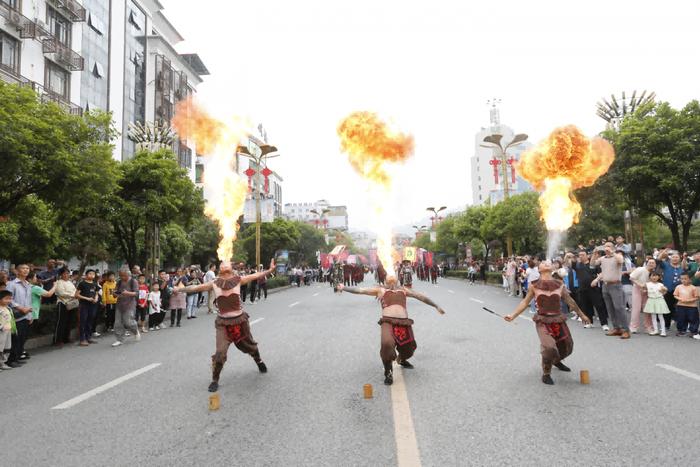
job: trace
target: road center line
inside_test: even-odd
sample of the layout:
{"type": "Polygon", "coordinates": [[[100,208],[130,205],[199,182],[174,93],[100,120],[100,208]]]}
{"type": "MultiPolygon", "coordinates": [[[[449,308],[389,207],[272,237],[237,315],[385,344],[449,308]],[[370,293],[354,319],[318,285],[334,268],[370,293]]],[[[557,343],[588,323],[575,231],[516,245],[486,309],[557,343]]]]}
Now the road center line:
{"type": "Polygon", "coordinates": [[[484,301],[474,298],[470,298],[472,297],[468,298],[472,301],[482,304],[484,303],[484,301]]]}
{"type": "Polygon", "coordinates": [[[669,365],[665,364],[656,364],[656,366],[678,374],[700,382],[700,375],[669,365]]]}
{"type": "Polygon", "coordinates": [[[68,409],[86,400],[91,398],[116,386],[151,370],[161,365],[161,363],[154,363],[115,379],[109,382],[82,394],[56,406],[52,407],[52,410],[61,410],[68,409]]]}
{"type": "Polygon", "coordinates": [[[291,308],[299,304],[300,302],[298,301],[296,302],[295,302],[289,305],[289,308],[291,308]]]}
{"type": "Polygon", "coordinates": [[[408,397],[404,380],[402,370],[398,365],[395,365],[393,372],[394,381],[391,387],[391,397],[392,403],[395,433],[395,438],[397,454],[397,463],[398,467],[421,467],[421,463],[414,426],[410,409],[408,397]]]}
{"type": "Polygon", "coordinates": [[[249,324],[252,325],[257,323],[265,319],[262,317],[257,319],[256,319],[250,322],[249,324]]]}
{"type": "Polygon", "coordinates": [[[448,289],[448,292],[453,294],[456,293],[452,290],[448,289]]]}

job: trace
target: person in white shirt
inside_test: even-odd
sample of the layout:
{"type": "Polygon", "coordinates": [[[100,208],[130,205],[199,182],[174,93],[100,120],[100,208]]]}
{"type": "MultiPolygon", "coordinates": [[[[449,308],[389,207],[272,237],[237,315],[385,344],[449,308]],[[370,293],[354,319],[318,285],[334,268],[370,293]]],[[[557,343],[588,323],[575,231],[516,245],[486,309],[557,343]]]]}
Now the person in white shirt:
{"type": "Polygon", "coordinates": [[[166,313],[161,308],[161,295],[158,282],[154,282],[151,287],[151,291],[149,293],[147,298],[149,313],[149,331],[159,330],[164,328],[163,321],[166,313]]]}
{"type": "MultiPolygon", "coordinates": [[[[645,306],[647,301],[647,292],[645,286],[649,279],[650,273],[655,270],[657,265],[655,259],[649,259],[645,266],[639,267],[633,270],[630,274],[630,279],[633,285],[631,311],[630,329],[632,333],[637,333],[639,329],[641,313],[645,306]]],[[[652,318],[651,314],[644,314],[644,326],[647,333],[652,332],[652,318]]]]}
{"type": "MultiPolygon", "coordinates": [[[[216,277],[216,264],[210,264],[208,270],[204,276],[203,283],[208,283],[214,281],[216,277]]],[[[207,291],[207,302],[208,314],[212,314],[216,311],[215,298],[215,294],[211,291],[207,291]]]]}

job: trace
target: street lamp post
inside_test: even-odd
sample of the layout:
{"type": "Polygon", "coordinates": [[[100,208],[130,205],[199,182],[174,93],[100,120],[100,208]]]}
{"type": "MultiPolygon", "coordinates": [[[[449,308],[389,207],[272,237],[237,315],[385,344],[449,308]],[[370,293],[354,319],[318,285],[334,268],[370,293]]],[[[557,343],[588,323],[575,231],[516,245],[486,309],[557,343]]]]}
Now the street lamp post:
{"type": "MultiPolygon", "coordinates": [[[[499,134],[495,134],[484,137],[483,142],[489,144],[481,144],[482,147],[490,148],[499,150],[498,156],[500,157],[503,170],[503,174],[502,178],[503,182],[504,200],[509,198],[509,190],[507,170],[508,164],[512,165],[512,161],[508,161],[507,156],[507,151],[509,148],[527,140],[528,135],[524,134],[516,134],[511,142],[504,147],[503,147],[501,142],[503,135],[499,134]]],[[[507,251],[509,257],[513,255],[512,237],[509,231],[507,234],[507,251]]]]}
{"type": "Polygon", "coordinates": [[[439,213],[447,209],[446,205],[441,207],[436,209],[435,207],[430,207],[426,208],[426,210],[433,213],[435,215],[431,218],[432,224],[432,228],[435,228],[439,222],[440,218],[439,217],[439,213]]]}
{"type": "Polygon", "coordinates": [[[257,197],[254,191],[256,203],[256,268],[261,262],[261,226],[262,222],[261,213],[261,206],[260,202],[262,195],[262,190],[260,180],[261,170],[263,166],[263,162],[272,157],[278,157],[280,154],[271,154],[277,152],[277,147],[265,144],[264,145],[250,144],[250,147],[240,146],[237,149],[237,153],[252,160],[256,164],[256,168],[255,172],[257,185],[257,197]]]}

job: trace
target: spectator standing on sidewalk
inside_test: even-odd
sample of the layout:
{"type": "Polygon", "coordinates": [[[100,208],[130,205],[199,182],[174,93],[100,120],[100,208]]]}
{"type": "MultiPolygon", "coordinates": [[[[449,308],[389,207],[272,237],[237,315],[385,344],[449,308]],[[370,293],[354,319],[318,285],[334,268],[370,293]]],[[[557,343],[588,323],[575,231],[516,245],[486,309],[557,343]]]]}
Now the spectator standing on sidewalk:
{"type": "Polygon", "coordinates": [[[698,313],[698,308],[699,296],[697,290],[691,283],[690,276],[686,271],[681,274],[681,284],[677,286],[674,292],[674,296],[677,301],[675,312],[676,312],[677,336],[685,336],[687,332],[690,337],[694,337],[698,334],[698,330],[700,317],[698,313]]]}
{"type": "MultiPolygon", "coordinates": [[[[210,264],[206,273],[202,282],[207,283],[214,281],[216,277],[216,264],[210,264]]],[[[207,291],[207,304],[208,314],[213,314],[215,311],[215,306],[214,302],[215,296],[213,291],[207,291]]]]}
{"type": "Polygon", "coordinates": [[[16,330],[10,305],[12,301],[12,293],[6,290],[0,290],[0,370],[8,370],[13,368],[13,366],[7,364],[11,351],[12,335],[16,330]]]}
{"type": "Polygon", "coordinates": [[[146,328],[149,318],[149,306],[148,302],[149,288],[146,282],[146,277],[143,273],[138,276],[138,293],[136,309],[136,319],[141,332],[145,333],[149,332],[146,328]]]}
{"type": "Polygon", "coordinates": [[[162,319],[159,326],[161,329],[165,328],[164,321],[166,312],[170,309],[170,298],[172,294],[172,288],[170,285],[170,278],[164,269],[158,272],[158,283],[159,287],[160,299],[161,307],[160,305],[162,319]]]}
{"type": "MultiPolygon", "coordinates": [[[[257,284],[257,296],[259,301],[261,298],[261,293],[264,292],[264,298],[266,301],[268,294],[267,281],[267,277],[268,276],[264,275],[258,279],[257,284]]],[[[264,266],[260,265],[258,270],[259,272],[263,271],[263,267],[264,266]]]]}
{"type": "Polygon", "coordinates": [[[122,268],[119,272],[120,279],[117,283],[114,293],[117,297],[115,327],[116,340],[111,346],[116,347],[122,345],[127,330],[131,331],[135,337],[136,342],[142,338],[134,319],[139,286],[136,280],[132,278],[128,268],[122,268]]]}
{"type": "Polygon", "coordinates": [[[40,315],[40,311],[42,300],[42,298],[50,298],[54,296],[56,287],[54,280],[52,288],[46,291],[40,284],[40,282],[37,276],[34,272],[30,272],[26,279],[32,284],[32,316],[34,321],[38,321],[40,315]]]}
{"type": "Polygon", "coordinates": [[[92,324],[97,311],[99,296],[98,294],[99,286],[96,281],[94,270],[90,269],[85,272],[84,280],[77,285],[75,296],[79,301],[79,328],[80,340],[79,345],[85,347],[92,343],[96,343],[92,338],[92,324]]]}
{"type": "Polygon", "coordinates": [[[624,263],[624,258],[623,254],[619,252],[615,252],[613,242],[606,242],[604,247],[606,256],[598,257],[598,251],[594,255],[594,259],[593,264],[601,267],[601,273],[592,283],[592,285],[602,281],[603,285],[602,293],[607,311],[609,312],[613,322],[613,329],[606,334],[609,336],[618,336],[622,339],[630,339],[629,324],[629,316],[626,311],[624,294],[621,283],[622,273],[622,267],[624,263]]]}
{"type": "Polygon", "coordinates": [[[516,281],[516,276],[517,264],[512,256],[508,261],[505,271],[506,278],[508,287],[509,296],[517,296],[516,281]]]}
{"type": "Polygon", "coordinates": [[[75,297],[76,287],[70,280],[70,272],[66,267],[59,271],[59,277],[56,283],[57,310],[54,334],[54,345],[60,346],[70,343],[70,333],[73,312],[78,308],[78,301],[75,297]]]}
{"type": "Polygon", "coordinates": [[[677,301],[674,295],[675,288],[681,283],[681,275],[684,271],[680,256],[678,252],[665,249],[659,253],[658,262],[663,272],[662,280],[666,290],[664,298],[670,311],[665,317],[666,327],[668,331],[671,327],[671,322],[677,301]]]}
{"type": "MultiPolygon", "coordinates": [[[[37,274],[37,278],[40,285],[47,291],[53,289],[56,282],[58,278],[58,269],[56,269],[56,260],[52,259],[48,259],[46,267],[46,270],[42,271],[37,274]]],[[[52,296],[48,296],[44,303],[52,303],[56,301],[52,296]]]]}
{"type": "Polygon", "coordinates": [[[170,286],[172,291],[170,297],[169,305],[170,313],[170,327],[181,326],[182,311],[186,308],[186,294],[180,290],[187,286],[187,281],[183,273],[182,269],[178,268],[176,272],[170,279],[170,286]]]}
{"type": "Polygon", "coordinates": [[[105,332],[110,332],[114,331],[115,316],[117,299],[114,293],[116,286],[115,276],[114,272],[108,271],[106,274],[106,279],[102,286],[102,301],[105,312],[105,326],[104,328],[105,332]]]}
{"type": "Polygon", "coordinates": [[[642,313],[646,304],[648,297],[646,287],[646,283],[650,281],[650,274],[655,271],[657,263],[654,259],[649,259],[644,266],[638,267],[631,272],[630,279],[633,284],[630,330],[633,334],[639,332],[640,318],[642,314],[644,318],[644,327],[647,333],[653,332],[652,315],[647,313],[642,313]]]}
{"type": "MultiPolygon", "coordinates": [[[[196,314],[198,302],[199,293],[190,293],[186,295],[186,309],[187,319],[192,319],[196,318],[196,314]]],[[[196,269],[191,269],[188,276],[186,277],[187,281],[185,285],[200,285],[201,281],[199,280],[198,275],[196,269]]]]}
{"type": "Polygon", "coordinates": [[[29,359],[29,355],[24,351],[24,345],[28,336],[30,326],[33,320],[32,309],[32,285],[27,280],[30,270],[28,264],[21,264],[16,267],[16,278],[9,282],[6,287],[12,294],[12,300],[11,305],[13,309],[17,334],[12,344],[11,361],[25,360],[29,359]]]}

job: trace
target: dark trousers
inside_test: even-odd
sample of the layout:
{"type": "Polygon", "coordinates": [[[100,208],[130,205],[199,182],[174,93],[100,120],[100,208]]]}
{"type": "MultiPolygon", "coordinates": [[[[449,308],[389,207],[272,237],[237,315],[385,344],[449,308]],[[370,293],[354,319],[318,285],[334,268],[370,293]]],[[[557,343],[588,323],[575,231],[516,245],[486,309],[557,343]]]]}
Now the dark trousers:
{"type": "Polygon", "coordinates": [[[161,310],[161,312],[150,314],[148,319],[149,323],[149,328],[152,328],[161,324],[164,320],[165,316],[165,312],[161,310]]]}
{"type": "Polygon", "coordinates": [[[676,309],[677,299],[673,295],[673,291],[669,291],[663,296],[670,311],[668,314],[664,314],[664,317],[667,329],[670,330],[671,324],[672,319],[675,319],[673,311],[676,309]]]}
{"type": "Polygon", "coordinates": [[[256,283],[255,282],[251,282],[248,287],[250,290],[250,301],[252,304],[255,300],[257,291],[256,283]]]}
{"type": "Polygon", "coordinates": [[[25,319],[26,320],[18,321],[16,323],[17,333],[11,335],[12,346],[8,360],[12,362],[17,361],[24,351],[24,347],[26,340],[28,336],[30,326],[29,321],[25,319]]]}
{"type": "Polygon", "coordinates": [[[689,332],[694,335],[698,333],[700,317],[697,307],[689,307],[676,305],[676,320],[677,330],[680,332],[689,332]]]}
{"type": "Polygon", "coordinates": [[[72,312],[66,308],[65,304],[58,302],[57,307],[56,327],[55,328],[53,340],[55,344],[69,343],[70,341],[71,318],[72,312]]]}
{"type": "Polygon", "coordinates": [[[92,333],[93,321],[97,312],[97,303],[83,303],[81,302],[79,306],[79,334],[81,342],[90,340],[92,333]]]}
{"type": "Polygon", "coordinates": [[[258,292],[257,290],[258,295],[258,299],[259,301],[261,297],[261,293],[264,293],[264,298],[267,299],[268,293],[267,283],[266,282],[258,285],[258,292]]]}
{"type": "Polygon", "coordinates": [[[176,318],[177,320],[177,324],[179,325],[181,321],[182,313],[182,309],[180,308],[175,310],[170,310],[170,316],[171,326],[175,325],[176,323],[176,318]]]}
{"type": "Polygon", "coordinates": [[[602,298],[602,294],[599,288],[590,288],[588,289],[579,289],[578,292],[577,302],[582,310],[592,321],[594,316],[594,309],[597,311],[601,326],[608,324],[608,313],[602,298]]]}
{"type": "Polygon", "coordinates": [[[247,285],[242,285],[240,288],[240,295],[242,302],[245,302],[246,300],[248,285],[246,284],[247,285]]]}
{"type": "Polygon", "coordinates": [[[105,330],[114,328],[115,318],[116,304],[106,304],[105,307],[105,330]]]}

